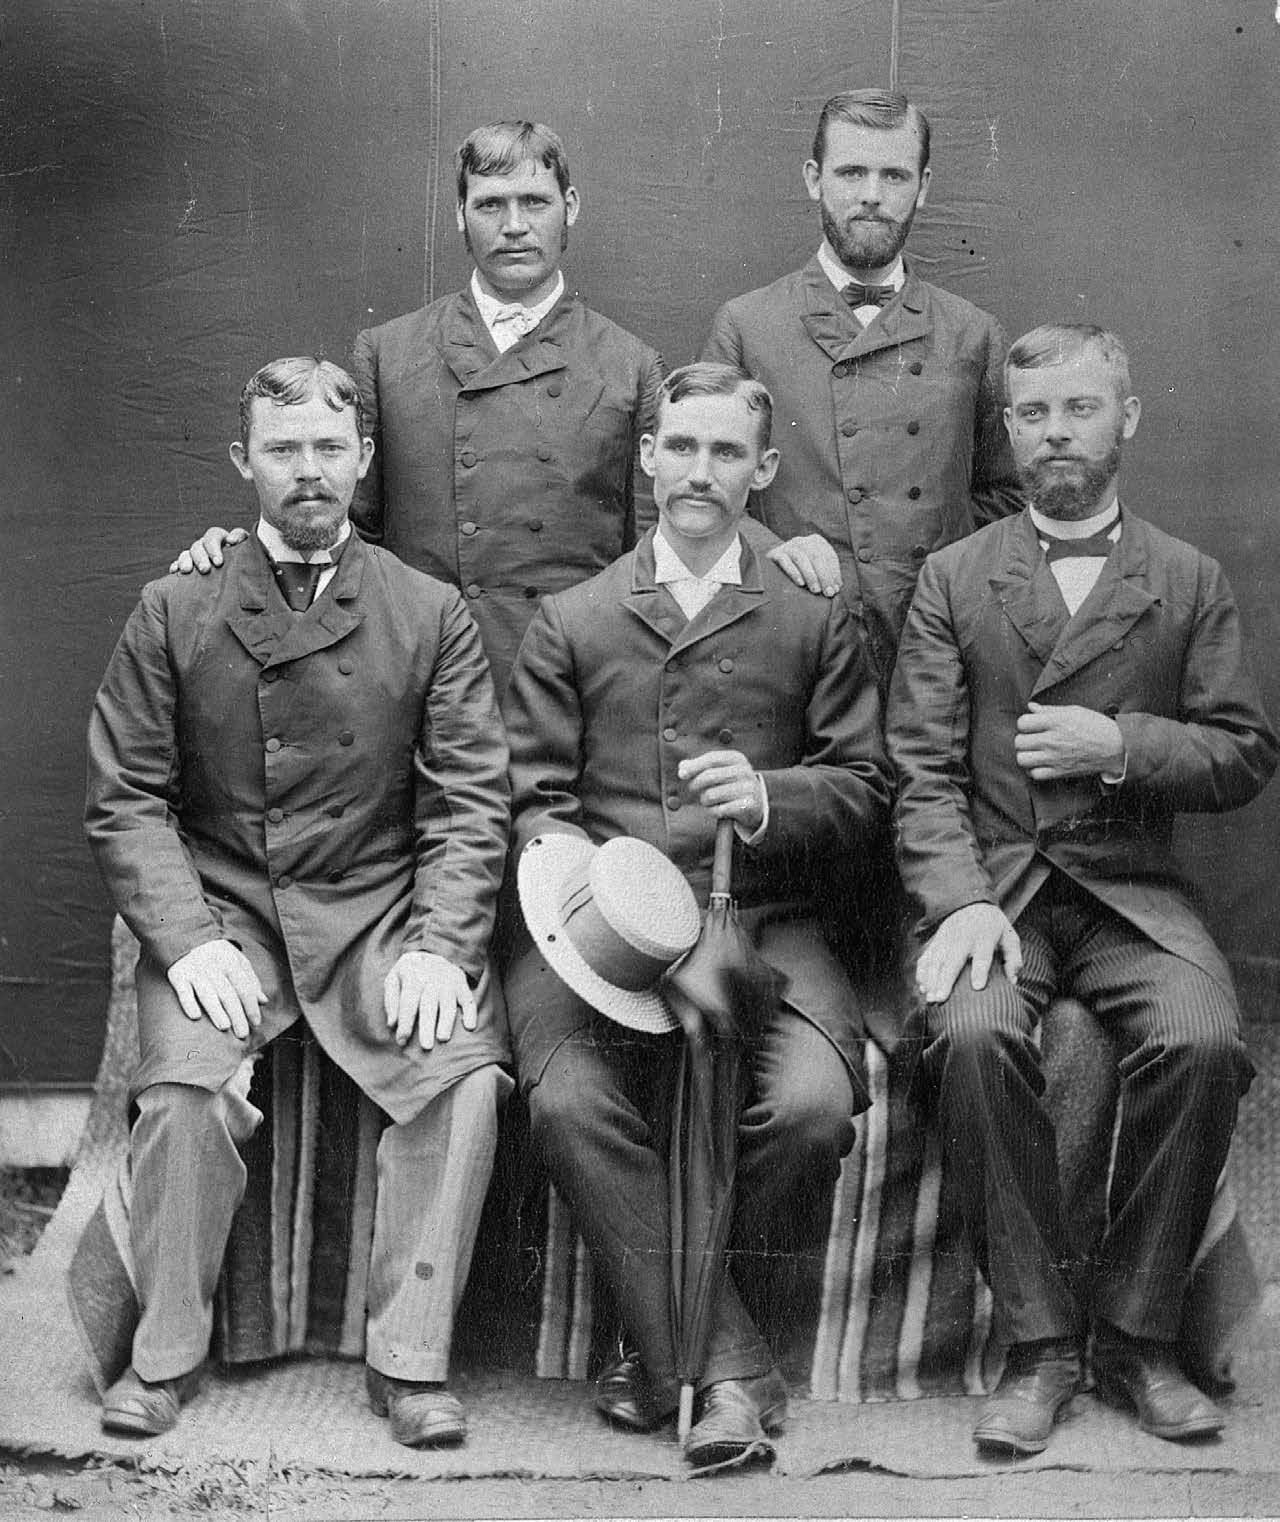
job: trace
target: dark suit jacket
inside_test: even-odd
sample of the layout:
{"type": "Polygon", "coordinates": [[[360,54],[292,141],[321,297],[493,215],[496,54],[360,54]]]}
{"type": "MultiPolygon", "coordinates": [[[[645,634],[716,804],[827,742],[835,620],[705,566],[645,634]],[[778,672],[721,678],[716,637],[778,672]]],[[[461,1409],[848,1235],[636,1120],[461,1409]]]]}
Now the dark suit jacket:
{"type": "Polygon", "coordinates": [[[753,501],[753,510],[781,538],[817,531],[831,542],[841,559],[845,601],[865,623],[880,682],[887,684],[903,619],[921,565],[928,553],[1021,506],[1021,496],[1001,417],[1005,341],[993,317],[959,297],[927,283],[910,271],[901,293],[864,330],[832,285],[815,256],[803,269],[727,303],[716,315],[702,357],[740,364],[769,387],[775,403],[774,437],[783,457],[773,484],[753,501]]]}
{"type": "Polygon", "coordinates": [[[653,350],[567,293],[531,334],[499,356],[468,289],[356,336],[352,365],[377,451],[353,503],[352,516],[363,533],[418,568],[463,590],[481,634],[500,694],[538,597],[573,585],[608,565],[653,519],[651,493],[635,464],[640,433],[650,426],[662,364],[653,350]]]}
{"type": "MultiPolygon", "coordinates": [[[[856,630],[842,605],[803,592],[744,542],[741,588],[723,587],[696,619],[687,621],[668,590],[655,584],[651,534],[633,551],[584,585],[544,601],[525,638],[503,708],[512,750],[513,852],[544,831],[579,830],[597,842],[620,835],[642,837],[679,865],[704,906],[709,890],[715,823],[676,776],[679,761],[714,748],[740,749],[765,777],[771,814],[762,842],[736,850],[733,891],[767,958],[788,976],[790,1004],[829,1034],[856,1075],[861,1075],[861,1027],[847,980],[820,936],[818,915],[885,816],[889,794],[877,696],[856,630]]],[[[554,1031],[513,998],[510,1014],[523,1078],[535,1077],[567,1030],[554,1031]]]]}
{"type": "Polygon", "coordinates": [[[468,1070],[507,1055],[501,1009],[490,1001],[480,1028],[423,1053],[414,1038],[402,1051],[385,1026],[381,982],[403,949],[435,951],[481,981],[508,829],[507,751],[478,634],[458,594],[352,537],[332,582],[303,615],[289,612],[256,535],[229,549],[226,573],[209,578],[170,576],[148,585],[125,628],[99,692],[89,730],[88,836],[108,888],[143,949],[139,983],[143,1063],[134,1085],[175,1080],[215,1088],[234,1072],[247,1049],[204,1021],[183,1018],[163,971],[197,945],[223,936],[241,945],[271,995],[258,1045],[303,1014],[332,1058],[397,1120],[409,1119],[437,1092],[468,1070]]]}
{"type": "Polygon", "coordinates": [[[901,876],[921,907],[925,931],[968,902],[995,902],[1014,921],[1055,865],[1165,948],[1229,984],[1225,964],[1191,905],[1170,845],[1174,820],[1179,811],[1221,811],[1243,804],[1259,791],[1276,768],[1277,746],[1245,664],[1238,613],[1224,574],[1213,560],[1126,511],[1122,535],[1083,606],[1070,619],[1027,514],[993,525],[927,560],[903,634],[888,713],[888,744],[900,778],[896,826],[901,876]],[[1014,760],[1015,723],[1030,701],[1080,706],[1113,715],[1122,730],[1128,758],[1124,782],[1111,789],[1095,778],[1032,782],[1014,760]]]}

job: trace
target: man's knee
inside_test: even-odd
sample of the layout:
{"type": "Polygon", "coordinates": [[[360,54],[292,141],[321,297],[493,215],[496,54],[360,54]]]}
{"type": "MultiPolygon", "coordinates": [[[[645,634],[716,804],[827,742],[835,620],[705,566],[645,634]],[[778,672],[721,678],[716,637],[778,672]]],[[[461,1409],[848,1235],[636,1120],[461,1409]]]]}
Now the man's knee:
{"type": "Polygon", "coordinates": [[[249,1057],[225,1084],[216,1090],[174,1082],[153,1084],[142,1090],[134,1101],[137,1116],[133,1129],[153,1140],[171,1134],[179,1134],[190,1145],[215,1142],[226,1137],[236,1148],[248,1141],[262,1121],[264,1115],[248,1098],[253,1059],[249,1057]]]}
{"type": "Polygon", "coordinates": [[[999,971],[994,971],[986,987],[976,991],[969,985],[967,970],[962,972],[948,999],[926,1011],[930,1041],[926,1053],[927,1066],[937,1075],[953,1082],[993,1071],[1013,1053],[1034,1061],[1029,1021],[1019,992],[999,971]]]}
{"type": "Polygon", "coordinates": [[[833,1048],[829,1059],[820,1068],[811,1064],[803,1074],[780,1073],[748,1106],[741,1118],[745,1145],[769,1143],[814,1159],[825,1156],[836,1160],[851,1151],[856,1135],[854,1120],[854,1091],[848,1072],[833,1048]]]}

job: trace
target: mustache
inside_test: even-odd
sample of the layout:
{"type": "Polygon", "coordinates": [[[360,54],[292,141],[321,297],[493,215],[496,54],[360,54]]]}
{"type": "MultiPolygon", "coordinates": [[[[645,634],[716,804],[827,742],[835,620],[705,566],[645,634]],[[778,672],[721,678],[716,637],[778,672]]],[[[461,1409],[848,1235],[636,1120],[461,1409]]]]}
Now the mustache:
{"type": "Polygon", "coordinates": [[[285,499],[285,505],[300,505],[305,502],[317,502],[336,503],[340,500],[332,493],[324,490],[310,491],[300,489],[290,493],[285,499]]]}

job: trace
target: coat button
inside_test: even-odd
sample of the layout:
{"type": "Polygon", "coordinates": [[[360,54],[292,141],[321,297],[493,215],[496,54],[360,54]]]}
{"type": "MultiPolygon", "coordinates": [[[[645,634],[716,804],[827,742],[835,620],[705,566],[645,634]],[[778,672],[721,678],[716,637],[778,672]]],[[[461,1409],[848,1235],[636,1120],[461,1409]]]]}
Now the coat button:
{"type": "Polygon", "coordinates": [[[543,519],[535,518],[529,521],[528,526],[529,530],[534,533],[541,533],[544,527],[543,519]]]}
{"type": "Polygon", "coordinates": [[[526,599],[531,600],[538,598],[540,594],[539,589],[535,586],[528,586],[523,590],[523,595],[526,599]]]}
{"type": "Polygon", "coordinates": [[[341,881],[343,877],[343,872],[339,869],[333,869],[327,875],[328,883],[335,884],[341,881]]]}
{"type": "Polygon", "coordinates": [[[552,456],[552,451],[547,445],[538,445],[536,452],[537,458],[543,462],[551,461],[552,456]]]}
{"type": "Polygon", "coordinates": [[[723,745],[728,745],[732,743],[734,739],[734,732],[728,728],[723,728],[718,733],[717,738],[717,742],[723,745]]]}
{"type": "Polygon", "coordinates": [[[341,818],[345,811],[345,805],[340,803],[337,803],[327,806],[325,811],[328,816],[332,818],[341,818]]]}
{"type": "Polygon", "coordinates": [[[352,674],[354,670],[354,662],[348,658],[343,657],[338,663],[338,669],[341,674],[346,675],[352,674]]]}
{"type": "Polygon", "coordinates": [[[860,563],[867,564],[872,560],[872,552],[866,547],[857,549],[857,558],[860,563]]]}
{"type": "Polygon", "coordinates": [[[910,374],[917,376],[921,374],[923,370],[923,363],[917,360],[912,362],[908,367],[910,374]]]}
{"type": "Polygon", "coordinates": [[[731,658],[721,658],[718,662],[718,667],[721,672],[727,674],[731,673],[734,669],[734,663],[731,658]]]}
{"type": "Polygon", "coordinates": [[[267,752],[273,754],[277,752],[281,749],[281,741],[274,737],[266,741],[265,748],[267,752]]]}
{"type": "Polygon", "coordinates": [[[682,800],[678,794],[669,794],[666,801],[668,809],[674,812],[680,808],[682,800]]]}
{"type": "Polygon", "coordinates": [[[844,378],[849,374],[852,367],[849,363],[841,361],[834,364],[832,372],[834,377],[839,378],[844,378]]]}
{"type": "Polygon", "coordinates": [[[267,683],[273,683],[278,679],[280,674],[278,670],[273,669],[262,672],[262,680],[267,683]]]}
{"type": "Polygon", "coordinates": [[[279,890],[286,890],[292,887],[294,879],[288,874],[282,874],[277,878],[276,885],[279,890]]]}
{"type": "Polygon", "coordinates": [[[846,492],[847,500],[853,504],[857,504],[861,502],[867,494],[864,488],[860,486],[855,486],[849,488],[846,492]]]}
{"type": "Polygon", "coordinates": [[[482,588],[480,584],[472,582],[467,585],[465,589],[466,596],[470,598],[479,598],[482,594],[482,588]]]}
{"type": "Polygon", "coordinates": [[[467,450],[462,452],[460,459],[461,464],[468,469],[474,467],[477,462],[477,456],[473,451],[467,450]]]}
{"type": "Polygon", "coordinates": [[[664,741],[671,742],[675,741],[678,737],[678,733],[676,729],[669,727],[664,728],[662,733],[664,741]]]}
{"type": "Polygon", "coordinates": [[[267,819],[273,823],[281,823],[285,817],[283,809],[277,807],[273,807],[267,811],[267,819]]]}
{"type": "Polygon", "coordinates": [[[908,490],[907,495],[909,499],[913,501],[918,500],[921,496],[921,488],[914,486],[908,490]]]}
{"type": "Polygon", "coordinates": [[[927,556],[928,552],[926,547],[920,544],[913,546],[911,553],[912,559],[917,562],[922,562],[927,556]]]}
{"type": "Polygon", "coordinates": [[[460,526],[460,531],[464,536],[469,537],[474,536],[477,532],[477,524],[471,521],[463,521],[460,526]]]}
{"type": "Polygon", "coordinates": [[[906,433],[913,436],[918,434],[920,429],[919,421],[913,420],[906,425],[906,433]]]}
{"type": "Polygon", "coordinates": [[[858,432],[858,425],[850,421],[845,421],[841,426],[840,431],[843,436],[848,437],[852,437],[858,432]]]}
{"type": "Polygon", "coordinates": [[[338,738],[340,746],[349,747],[354,743],[354,733],[349,730],[344,730],[339,734],[338,738]]]}
{"type": "Polygon", "coordinates": [[[558,381],[552,381],[547,388],[547,394],[552,397],[560,397],[562,390],[562,384],[558,381]]]}
{"type": "Polygon", "coordinates": [[[1120,651],[1124,649],[1125,642],[1123,638],[1121,638],[1114,643],[1112,648],[1116,651],[1120,651]]]}

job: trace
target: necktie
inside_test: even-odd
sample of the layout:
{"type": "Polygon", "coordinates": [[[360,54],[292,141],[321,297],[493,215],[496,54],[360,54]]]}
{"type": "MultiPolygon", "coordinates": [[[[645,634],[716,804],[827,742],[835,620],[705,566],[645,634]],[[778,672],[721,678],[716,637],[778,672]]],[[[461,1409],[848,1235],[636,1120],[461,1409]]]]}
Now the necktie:
{"type": "Polygon", "coordinates": [[[328,567],[321,563],[308,564],[292,562],[278,562],[273,567],[277,581],[290,608],[295,611],[305,611],[314,598],[322,572],[328,567]]]}
{"type": "Polygon", "coordinates": [[[490,326],[495,327],[509,324],[520,337],[530,332],[539,324],[526,306],[516,303],[499,307],[494,311],[490,320],[490,326]]]}
{"type": "Polygon", "coordinates": [[[889,303],[897,293],[891,285],[865,285],[855,281],[844,286],[840,294],[850,307],[855,309],[865,305],[883,306],[889,303]]]}
{"type": "Polygon", "coordinates": [[[1046,559],[1050,565],[1059,560],[1074,558],[1106,558],[1114,547],[1115,542],[1110,536],[1115,527],[1114,521],[1094,534],[1083,538],[1060,538],[1039,532],[1040,539],[1045,548],[1046,559]]]}

